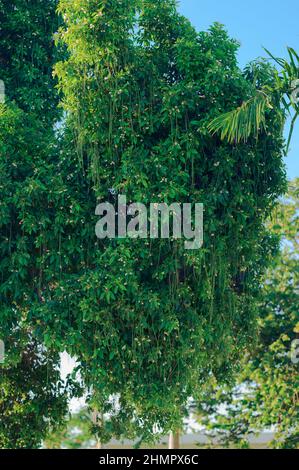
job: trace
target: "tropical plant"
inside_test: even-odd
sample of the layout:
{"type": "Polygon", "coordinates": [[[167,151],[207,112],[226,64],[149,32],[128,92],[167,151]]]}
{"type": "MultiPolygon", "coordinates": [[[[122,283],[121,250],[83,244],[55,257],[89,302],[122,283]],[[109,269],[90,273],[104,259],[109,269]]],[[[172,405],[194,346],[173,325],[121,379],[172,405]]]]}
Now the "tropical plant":
{"type": "MultiPolygon", "coordinates": [[[[56,72],[66,114],[59,133],[52,130],[58,116],[56,83],[49,73],[56,53],[51,37],[58,21],[54,13],[55,1],[19,1],[14,9],[6,2],[1,1],[1,37],[6,45],[0,56],[1,74],[6,83],[7,101],[0,113],[1,203],[0,248],[1,302],[0,337],[6,339],[9,363],[2,373],[6,391],[21,382],[28,344],[45,355],[32,363],[32,389],[37,378],[42,381],[33,402],[38,410],[35,442],[32,433],[20,435],[18,425],[32,415],[27,387],[21,398],[23,407],[16,409],[11,433],[5,436],[5,419],[1,429],[4,446],[37,446],[50,427],[41,428],[39,419],[62,419],[66,391],[57,378],[58,353],[65,351],[78,359],[78,369],[88,393],[90,407],[100,413],[94,431],[103,442],[114,436],[153,441],[163,434],[181,429],[191,396],[200,401],[206,382],[214,378],[219,382],[227,380],[247,345],[254,342],[259,284],[275,244],[264,224],[278,197],[286,189],[282,158],[283,142],[280,110],[274,107],[265,116],[266,131],[236,146],[210,135],[207,128],[212,119],[250,98],[260,87],[269,83],[268,65],[259,65],[259,85],[250,74],[243,76],[238,69],[236,58],[237,45],[218,24],[205,33],[196,33],[188,21],[177,13],[175,2],[171,0],[61,0],[59,9],[64,21],[59,34],[60,44],[68,49],[68,57],[57,64],[56,72]],[[185,251],[183,240],[97,240],[94,231],[96,220],[94,213],[97,202],[122,193],[132,202],[202,202],[205,206],[205,242],[203,250],[185,251]],[[22,30],[16,45],[10,47],[11,29],[20,26],[22,30]],[[22,37],[27,26],[29,40],[24,46],[22,37]],[[45,367],[49,370],[46,387],[43,380],[45,367]]],[[[8,393],[0,404],[7,410],[8,393]]]]}
{"type": "Polygon", "coordinates": [[[256,293],[274,243],[263,225],[277,198],[285,189],[285,178],[282,160],[283,138],[278,119],[281,112],[273,107],[265,118],[269,132],[238,146],[222,142],[207,131],[207,124],[222,111],[228,111],[255,93],[257,83],[240,73],[236,59],[237,43],[231,40],[218,24],[205,33],[197,33],[186,19],[179,15],[173,0],[112,0],[106,1],[60,0],[59,9],[65,23],[59,32],[60,40],[68,49],[69,58],[57,64],[56,70],[67,116],[63,166],[70,165],[72,188],[67,190],[81,200],[72,210],[79,225],[60,232],[61,271],[43,288],[43,302],[30,308],[31,320],[42,324],[39,334],[50,348],[66,350],[78,359],[78,369],[89,391],[90,406],[105,418],[98,420],[97,429],[101,441],[124,436],[147,441],[158,439],[159,435],[181,428],[190,396],[200,397],[204,383],[213,375],[219,380],[226,379],[248,343],[254,342],[256,321],[256,293]],[[202,202],[205,206],[205,244],[202,250],[187,252],[180,240],[96,240],[94,230],[97,219],[93,215],[97,201],[113,199],[113,194],[126,194],[129,202],[202,202]],[[67,252],[70,242],[72,236],[73,258],[67,252]],[[73,162],[75,154],[79,157],[76,169],[73,162]]]}
{"type": "Polygon", "coordinates": [[[287,116],[291,117],[291,125],[286,147],[286,153],[288,153],[296,121],[299,115],[299,102],[298,98],[299,90],[299,57],[295,50],[289,47],[287,49],[289,57],[289,62],[285,59],[274,57],[270,52],[266,50],[268,54],[282,70],[278,71],[275,68],[269,67],[269,72],[268,83],[260,82],[259,78],[260,72],[257,61],[246,68],[244,73],[252,75],[257,85],[255,92],[250,98],[242,102],[239,107],[219,115],[209,123],[208,128],[211,133],[220,133],[222,139],[232,143],[246,142],[250,136],[257,138],[258,134],[263,131],[268,131],[266,124],[267,115],[273,107],[280,110],[280,113],[276,115],[283,129],[287,116]]]}

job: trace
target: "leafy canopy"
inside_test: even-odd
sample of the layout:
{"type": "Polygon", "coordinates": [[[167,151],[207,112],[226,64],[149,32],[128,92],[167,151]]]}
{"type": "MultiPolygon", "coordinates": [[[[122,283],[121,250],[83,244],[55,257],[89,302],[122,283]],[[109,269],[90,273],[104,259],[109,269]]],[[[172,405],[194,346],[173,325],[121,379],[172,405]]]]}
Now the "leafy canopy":
{"type": "Polygon", "coordinates": [[[298,364],[292,361],[292,343],[298,336],[299,327],[298,258],[299,251],[298,242],[298,213],[299,179],[290,182],[288,193],[274,213],[269,223],[272,231],[282,238],[281,250],[269,269],[264,281],[258,318],[260,334],[257,346],[249,350],[242,363],[234,387],[220,388],[215,392],[209,390],[206,397],[200,405],[201,424],[207,424],[207,430],[227,445],[247,446],[251,435],[266,430],[274,431],[274,439],[269,445],[273,448],[299,448],[298,413],[298,364]]]}
{"type": "MultiPolygon", "coordinates": [[[[78,359],[80,373],[90,392],[91,406],[104,414],[97,424],[101,441],[109,440],[112,435],[138,438],[149,441],[164,433],[181,427],[190,396],[199,397],[207,377],[225,378],[248,344],[253,341],[256,322],[256,293],[274,243],[265,228],[264,221],[286,186],[282,158],[283,142],[281,128],[278,124],[279,110],[272,108],[266,118],[268,132],[237,146],[222,142],[208,131],[208,123],[221,112],[228,111],[254,94],[257,88],[255,81],[238,69],[236,59],[237,43],[229,38],[221,26],[216,24],[207,32],[197,33],[187,20],[178,14],[174,1],[108,0],[104,1],[78,0],[72,1],[60,0],[59,9],[65,23],[59,33],[60,41],[67,46],[69,57],[55,65],[67,118],[65,159],[69,161],[77,154],[86,189],[79,189],[81,201],[75,211],[83,218],[77,233],[85,236],[74,247],[78,263],[63,265],[60,277],[45,289],[43,304],[31,314],[45,323],[44,335],[54,348],[64,348],[78,359]],[[205,206],[205,245],[201,251],[186,252],[182,243],[176,240],[96,240],[94,233],[96,219],[93,215],[97,200],[108,200],[110,187],[118,194],[126,194],[129,202],[202,202],[205,206]]],[[[63,260],[69,241],[62,231],[60,246],[63,260]]]]}

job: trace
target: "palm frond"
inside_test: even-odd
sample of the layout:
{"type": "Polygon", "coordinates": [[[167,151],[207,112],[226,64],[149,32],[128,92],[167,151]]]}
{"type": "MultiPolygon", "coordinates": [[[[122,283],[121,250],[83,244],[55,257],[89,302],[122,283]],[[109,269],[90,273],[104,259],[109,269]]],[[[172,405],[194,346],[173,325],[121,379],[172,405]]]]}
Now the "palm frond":
{"type": "Polygon", "coordinates": [[[257,90],[255,95],[244,103],[239,107],[227,113],[221,115],[216,118],[208,125],[208,129],[212,134],[221,133],[221,139],[226,140],[230,143],[235,143],[246,142],[250,136],[258,137],[259,132],[266,128],[266,114],[267,110],[272,109],[271,101],[267,93],[261,90],[257,90]]]}
{"type": "Polygon", "coordinates": [[[287,138],[286,152],[285,150],[286,156],[288,153],[290,148],[291,142],[293,135],[295,124],[299,116],[299,112],[297,111],[295,115],[294,115],[292,120],[291,123],[288,139],[287,138]]]}
{"type": "MultiPolygon", "coordinates": [[[[286,154],[288,152],[293,134],[295,124],[299,116],[299,105],[297,100],[293,99],[293,94],[296,89],[299,78],[299,54],[292,48],[288,47],[289,62],[285,59],[276,57],[269,51],[265,49],[267,53],[281,68],[280,72],[273,70],[274,85],[264,85],[262,89],[256,91],[254,96],[237,108],[227,113],[220,115],[208,125],[209,132],[213,134],[217,133],[221,133],[221,139],[233,143],[246,142],[250,136],[258,137],[259,132],[266,128],[266,116],[267,110],[272,109],[275,103],[279,109],[279,102],[282,104],[283,112],[292,118],[291,125],[286,147],[286,154]]],[[[282,117],[282,128],[285,121],[282,117]]]]}

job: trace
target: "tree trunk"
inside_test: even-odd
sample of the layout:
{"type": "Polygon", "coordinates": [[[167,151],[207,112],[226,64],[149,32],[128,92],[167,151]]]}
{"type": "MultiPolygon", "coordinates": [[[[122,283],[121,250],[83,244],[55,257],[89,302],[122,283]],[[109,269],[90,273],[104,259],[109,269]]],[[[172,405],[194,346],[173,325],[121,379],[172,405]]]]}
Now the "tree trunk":
{"type": "MultiPolygon", "coordinates": [[[[99,412],[95,411],[92,414],[92,418],[93,424],[97,425],[98,413],[99,412]]],[[[102,445],[97,436],[96,437],[96,444],[95,448],[97,449],[101,449],[103,448],[102,445]]]]}
{"type": "Polygon", "coordinates": [[[169,449],[179,449],[180,447],[180,435],[179,431],[175,431],[177,432],[171,432],[169,436],[169,449]]]}

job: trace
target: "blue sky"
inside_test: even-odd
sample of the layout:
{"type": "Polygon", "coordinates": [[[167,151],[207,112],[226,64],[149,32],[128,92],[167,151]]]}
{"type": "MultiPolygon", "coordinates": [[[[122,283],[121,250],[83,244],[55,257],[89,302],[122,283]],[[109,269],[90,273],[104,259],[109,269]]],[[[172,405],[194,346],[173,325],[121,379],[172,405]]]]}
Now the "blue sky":
{"type": "MultiPolygon", "coordinates": [[[[253,59],[267,56],[262,47],[265,47],[275,55],[281,57],[286,57],[286,47],[290,46],[299,51],[299,0],[293,0],[181,0],[179,3],[181,12],[190,19],[193,25],[199,30],[206,30],[215,21],[224,24],[230,35],[241,43],[239,54],[239,62],[241,67],[253,59]]],[[[293,138],[291,149],[286,161],[289,179],[299,175],[299,119],[293,138]]]]}

